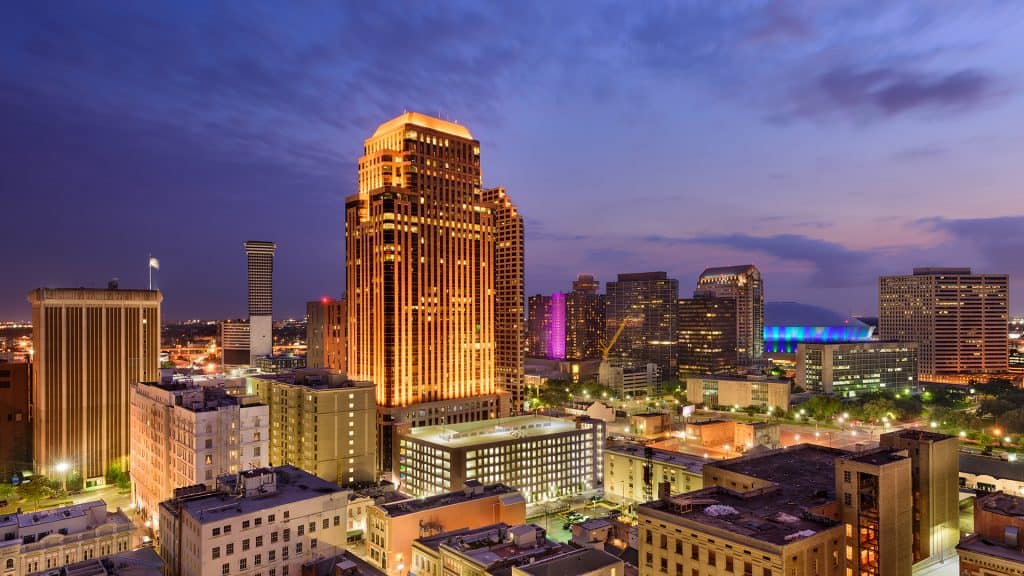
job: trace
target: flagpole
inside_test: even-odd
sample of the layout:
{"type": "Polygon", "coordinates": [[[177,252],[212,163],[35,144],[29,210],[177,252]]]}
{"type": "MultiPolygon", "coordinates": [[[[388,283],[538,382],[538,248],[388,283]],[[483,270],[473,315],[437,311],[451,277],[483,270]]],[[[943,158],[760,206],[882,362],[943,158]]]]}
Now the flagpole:
{"type": "Polygon", "coordinates": [[[148,272],[148,289],[152,291],[152,258],[151,253],[148,256],[147,264],[148,272]]]}

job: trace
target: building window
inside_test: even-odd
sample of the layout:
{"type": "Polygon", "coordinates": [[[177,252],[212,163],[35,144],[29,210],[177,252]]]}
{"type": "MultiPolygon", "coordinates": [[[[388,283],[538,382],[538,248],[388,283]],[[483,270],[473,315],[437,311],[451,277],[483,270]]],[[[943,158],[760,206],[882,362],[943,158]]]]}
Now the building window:
{"type": "Polygon", "coordinates": [[[846,483],[850,483],[851,481],[851,472],[848,470],[844,470],[843,474],[844,482],[846,483]]]}
{"type": "Polygon", "coordinates": [[[251,528],[250,527],[250,521],[248,520],[244,520],[242,523],[242,528],[243,530],[251,528]]]}
{"type": "Polygon", "coordinates": [[[234,551],[234,544],[232,543],[227,543],[225,551],[226,551],[226,555],[232,555],[234,551]]]}
{"type": "Polygon", "coordinates": [[[221,572],[223,576],[228,576],[230,573],[230,566],[228,563],[224,563],[223,565],[222,563],[222,570],[221,572]]]}
{"type": "Polygon", "coordinates": [[[263,536],[256,536],[255,541],[255,545],[257,548],[262,546],[263,544],[263,536]]]}
{"type": "Polygon", "coordinates": [[[246,570],[247,568],[247,561],[244,557],[238,561],[238,568],[241,572],[241,570],[246,570]]]}
{"type": "Polygon", "coordinates": [[[251,541],[247,538],[242,541],[242,550],[245,551],[249,550],[251,541]]]}
{"type": "Polygon", "coordinates": [[[852,505],[852,497],[851,493],[846,492],[848,493],[844,493],[844,503],[847,507],[848,506],[852,505]]]}
{"type": "Polygon", "coordinates": [[[214,547],[212,550],[212,559],[216,559],[220,558],[221,552],[220,547],[214,547]]]}

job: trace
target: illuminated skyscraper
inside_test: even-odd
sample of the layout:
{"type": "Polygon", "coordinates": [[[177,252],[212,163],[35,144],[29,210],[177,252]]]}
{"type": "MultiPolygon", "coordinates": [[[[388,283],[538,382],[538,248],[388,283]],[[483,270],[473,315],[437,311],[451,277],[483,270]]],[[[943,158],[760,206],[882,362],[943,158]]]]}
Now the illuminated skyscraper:
{"type": "Polygon", "coordinates": [[[736,323],[736,300],[732,298],[718,298],[711,296],[700,296],[680,299],[678,303],[679,316],[678,333],[678,354],[679,372],[687,374],[711,374],[729,371],[735,368],[737,360],[736,323]]]}
{"type": "Polygon", "coordinates": [[[33,316],[34,361],[32,399],[35,471],[52,475],[59,465],[66,464],[90,485],[103,483],[109,465],[118,464],[127,470],[129,450],[129,413],[131,385],[138,381],[159,381],[160,309],[162,295],[159,291],[107,289],[53,289],[39,288],[28,294],[33,316]]]}
{"type": "Polygon", "coordinates": [[[307,302],[307,345],[306,368],[328,368],[347,372],[347,346],[346,329],[347,325],[346,302],[344,298],[335,300],[324,297],[320,301],[307,302]]]}
{"type": "Polygon", "coordinates": [[[524,356],[523,345],[523,329],[525,296],[524,273],[524,228],[523,219],[503,187],[483,190],[483,201],[492,205],[495,226],[494,281],[494,299],[496,387],[509,393],[513,410],[517,413],[522,410],[525,399],[525,391],[523,385],[524,356]]]}
{"type": "Polygon", "coordinates": [[[552,297],[548,295],[537,294],[529,297],[528,302],[527,329],[527,353],[532,358],[548,358],[548,353],[551,328],[552,297]]]}
{"type": "Polygon", "coordinates": [[[248,307],[250,331],[250,363],[254,363],[254,359],[259,356],[271,355],[273,350],[272,327],[273,263],[276,246],[274,242],[258,241],[248,241],[243,243],[246,251],[248,267],[248,307]]]}
{"type": "Polygon", "coordinates": [[[762,278],[758,269],[753,265],[741,265],[706,269],[699,277],[695,295],[707,295],[723,298],[732,298],[736,300],[736,322],[737,362],[741,365],[747,365],[762,357],[764,350],[764,296],[762,278]]]}
{"type": "Polygon", "coordinates": [[[596,359],[601,357],[601,346],[605,325],[605,296],[597,293],[600,284],[592,275],[581,274],[573,283],[573,290],[566,295],[565,303],[566,307],[565,352],[566,358],[572,360],[596,359]]]}
{"type": "Polygon", "coordinates": [[[879,279],[879,339],[917,343],[919,371],[923,380],[938,375],[996,373],[1005,372],[1008,367],[1008,276],[999,274],[972,274],[970,268],[915,268],[913,275],[885,276],[879,279]]]}
{"type": "Polygon", "coordinates": [[[482,198],[479,143],[464,126],[416,113],[405,113],[381,125],[364,144],[364,152],[359,161],[359,192],[346,200],[346,270],[348,317],[348,372],[353,379],[374,381],[381,428],[381,469],[390,470],[392,425],[403,422],[414,426],[469,421],[501,415],[509,409],[495,382],[495,230],[494,207],[482,198]]]}
{"type": "Polygon", "coordinates": [[[614,343],[609,356],[625,362],[653,363],[658,365],[662,381],[675,375],[676,357],[678,281],[667,277],[666,272],[649,272],[647,273],[619,274],[616,281],[606,283],[606,341],[614,343]]]}

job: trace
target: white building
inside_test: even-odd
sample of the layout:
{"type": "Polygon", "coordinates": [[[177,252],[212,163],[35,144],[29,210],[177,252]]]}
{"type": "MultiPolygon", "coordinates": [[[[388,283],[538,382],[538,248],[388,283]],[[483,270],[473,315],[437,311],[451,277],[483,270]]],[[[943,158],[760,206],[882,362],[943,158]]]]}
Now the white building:
{"type": "Polygon", "coordinates": [[[0,515],[0,573],[4,576],[23,576],[31,573],[55,570],[70,564],[125,552],[130,548],[133,528],[130,519],[119,509],[114,512],[108,512],[104,500],[98,500],[85,503],[36,512],[0,515]]]}
{"type": "Polygon", "coordinates": [[[175,488],[200,484],[213,488],[217,476],[267,466],[269,455],[269,408],[253,396],[232,396],[229,388],[213,385],[203,385],[190,379],[176,379],[160,383],[137,383],[132,386],[131,401],[131,441],[130,472],[133,483],[133,503],[158,529],[159,503],[172,497],[175,488]]]}
{"type": "Polygon", "coordinates": [[[220,476],[216,490],[207,490],[202,485],[177,490],[174,498],[160,504],[161,526],[160,553],[165,562],[165,575],[220,576],[231,574],[262,574],[268,576],[299,576],[303,564],[343,552],[346,538],[346,507],[349,493],[337,486],[290,465],[239,472],[236,476],[220,476]]]}

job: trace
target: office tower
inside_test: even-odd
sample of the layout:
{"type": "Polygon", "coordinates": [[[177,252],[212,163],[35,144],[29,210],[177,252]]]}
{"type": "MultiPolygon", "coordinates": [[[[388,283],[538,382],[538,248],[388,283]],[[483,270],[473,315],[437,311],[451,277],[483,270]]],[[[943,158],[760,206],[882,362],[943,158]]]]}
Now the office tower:
{"type": "Polygon", "coordinates": [[[133,383],[131,389],[131,477],[133,484],[133,504],[159,531],[159,503],[172,497],[175,488],[201,484],[213,489],[216,477],[267,465],[269,461],[269,408],[254,396],[236,396],[229,394],[228,388],[216,385],[204,386],[186,377],[161,382],[133,383]]]}
{"type": "Polygon", "coordinates": [[[647,273],[619,274],[616,281],[606,283],[606,323],[605,330],[606,342],[613,344],[609,356],[625,363],[653,363],[658,366],[662,382],[675,374],[676,357],[678,281],[667,277],[666,272],[649,272],[647,273]]]}
{"type": "Polygon", "coordinates": [[[918,385],[918,365],[917,344],[910,342],[889,342],[871,341],[867,342],[824,343],[801,343],[797,345],[797,365],[795,383],[805,390],[848,397],[852,397],[864,392],[882,390],[898,391],[908,388],[916,389],[918,385]]]}
{"type": "Polygon", "coordinates": [[[278,466],[244,471],[219,477],[216,490],[208,490],[204,485],[176,489],[175,497],[160,504],[160,555],[165,562],[164,574],[168,576],[214,576],[255,573],[298,576],[303,573],[302,567],[311,561],[343,552],[346,542],[346,522],[348,491],[292,466],[278,466]]]}
{"type": "Polygon", "coordinates": [[[880,445],[885,448],[905,450],[912,462],[913,524],[913,560],[916,568],[941,562],[955,556],[955,547],[959,539],[959,439],[953,436],[921,430],[906,429],[880,435],[880,445]]]}
{"type": "Polygon", "coordinates": [[[704,295],[680,299],[678,303],[679,316],[678,323],[678,361],[680,374],[711,374],[730,371],[737,367],[737,337],[736,298],[721,298],[704,295]]]}
{"type": "Polygon", "coordinates": [[[243,244],[246,251],[248,267],[248,309],[250,329],[250,364],[259,356],[271,355],[273,350],[272,321],[273,287],[273,263],[276,247],[276,243],[264,241],[248,241],[243,244]]]}
{"type": "Polygon", "coordinates": [[[248,320],[228,320],[218,323],[218,339],[222,353],[222,364],[224,368],[247,366],[251,364],[250,351],[250,325],[248,320]]]}
{"type": "Polygon", "coordinates": [[[552,304],[552,296],[537,294],[528,298],[527,327],[527,353],[532,358],[547,358],[549,353],[551,336],[552,304]]]}
{"type": "Polygon", "coordinates": [[[376,427],[375,392],[373,383],[348,380],[343,373],[326,369],[307,369],[273,374],[264,374],[247,377],[247,389],[258,396],[270,408],[270,462],[274,464],[290,464],[331,482],[345,486],[358,482],[372,482],[376,480],[376,427]]]}
{"type": "Polygon", "coordinates": [[[485,483],[501,482],[519,489],[529,503],[595,493],[603,484],[603,451],[605,435],[604,421],[581,417],[575,421],[544,416],[529,415],[501,419],[412,429],[401,434],[395,468],[401,470],[399,490],[420,497],[451,491],[472,479],[485,483]],[[439,461],[446,462],[447,466],[438,466],[439,461]]]}
{"type": "Polygon", "coordinates": [[[604,336],[605,324],[605,296],[597,293],[600,283],[590,275],[580,274],[573,283],[572,291],[565,295],[565,358],[572,360],[596,359],[601,357],[601,344],[604,336]]]}
{"type": "Polygon", "coordinates": [[[496,383],[497,389],[508,393],[513,411],[518,414],[523,410],[526,398],[523,382],[524,361],[523,340],[523,326],[525,298],[524,269],[524,229],[523,218],[503,188],[483,189],[482,200],[492,206],[494,221],[494,323],[496,383]]]}
{"type": "Polygon", "coordinates": [[[382,124],[364,144],[364,153],[359,162],[359,192],[346,200],[346,270],[348,317],[348,370],[353,379],[373,381],[377,388],[381,469],[390,468],[394,423],[406,421],[418,425],[489,418],[508,414],[508,399],[495,385],[495,240],[494,209],[481,198],[480,145],[465,127],[410,111],[382,124]]]}
{"type": "Polygon", "coordinates": [[[330,299],[325,297],[318,301],[307,302],[307,352],[305,364],[307,368],[326,368],[347,372],[347,341],[346,334],[347,322],[346,299],[330,299]]]}
{"type": "Polygon", "coordinates": [[[751,264],[707,269],[700,275],[694,295],[706,295],[722,298],[732,298],[736,300],[737,363],[744,366],[762,357],[764,350],[764,298],[762,277],[758,269],[751,264]]]}
{"type": "Polygon", "coordinates": [[[974,533],[964,538],[957,546],[961,576],[1017,576],[1024,573],[1024,539],[1021,535],[1024,525],[1024,497],[1010,493],[996,492],[987,494],[979,494],[974,501],[974,533]]]}
{"type": "Polygon", "coordinates": [[[29,293],[28,298],[32,306],[34,351],[33,388],[33,453],[37,472],[48,475],[59,465],[67,465],[84,479],[87,487],[103,484],[109,467],[115,464],[127,469],[129,449],[129,400],[131,383],[159,380],[160,310],[162,295],[159,291],[106,289],[56,289],[40,288],[29,293]]]}
{"type": "Polygon", "coordinates": [[[0,362],[0,439],[4,439],[0,444],[0,478],[8,478],[24,470],[32,470],[32,423],[30,419],[32,364],[25,362],[0,362]]]}
{"type": "Polygon", "coordinates": [[[1007,275],[993,274],[972,274],[971,268],[915,268],[912,275],[884,276],[879,279],[879,339],[917,343],[919,368],[922,379],[945,375],[997,373],[1006,373],[1008,358],[1008,338],[1007,333],[1009,280],[1007,275]]]}

